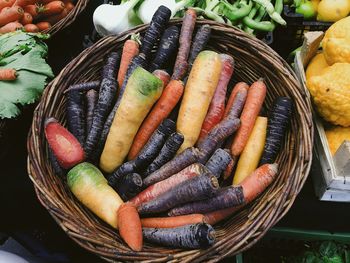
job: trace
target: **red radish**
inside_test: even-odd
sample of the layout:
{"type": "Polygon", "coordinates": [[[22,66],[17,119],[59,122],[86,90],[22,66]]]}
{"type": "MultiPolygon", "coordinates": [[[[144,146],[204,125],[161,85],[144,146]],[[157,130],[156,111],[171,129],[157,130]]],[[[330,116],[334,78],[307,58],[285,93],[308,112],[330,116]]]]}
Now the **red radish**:
{"type": "Polygon", "coordinates": [[[118,210],[118,222],[119,232],[121,236],[131,249],[135,251],[141,251],[143,245],[142,228],[140,218],[136,208],[132,205],[128,203],[121,205],[118,210]]]}
{"type": "Polygon", "coordinates": [[[63,168],[68,169],[74,166],[79,163],[83,162],[85,158],[83,149],[81,145],[77,139],[65,128],[60,124],[58,122],[55,118],[48,118],[45,123],[45,135],[50,146],[59,163],[63,168]]]}

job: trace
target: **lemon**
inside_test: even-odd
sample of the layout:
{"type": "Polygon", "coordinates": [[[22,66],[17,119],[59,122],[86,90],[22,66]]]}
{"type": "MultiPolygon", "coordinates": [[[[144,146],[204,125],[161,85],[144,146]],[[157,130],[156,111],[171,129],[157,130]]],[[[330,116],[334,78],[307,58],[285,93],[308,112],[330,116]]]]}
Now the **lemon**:
{"type": "Polygon", "coordinates": [[[335,22],[345,17],[349,14],[350,10],[350,5],[349,0],[321,0],[318,6],[318,10],[317,20],[327,22],[335,22]]]}
{"type": "Polygon", "coordinates": [[[322,70],[328,67],[330,65],[328,65],[323,53],[319,53],[312,59],[307,68],[306,73],[306,78],[308,79],[314,76],[317,76],[321,74],[322,70]]]}

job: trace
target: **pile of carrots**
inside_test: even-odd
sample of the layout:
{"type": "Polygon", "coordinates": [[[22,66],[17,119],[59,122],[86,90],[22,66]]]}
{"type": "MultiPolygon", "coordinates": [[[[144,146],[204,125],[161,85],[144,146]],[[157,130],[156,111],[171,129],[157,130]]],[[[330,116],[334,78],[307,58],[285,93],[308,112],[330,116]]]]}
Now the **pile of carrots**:
{"type": "Polygon", "coordinates": [[[0,34],[11,32],[17,30],[24,30],[27,32],[40,32],[48,29],[65,17],[71,12],[74,7],[73,0],[64,0],[60,1],[56,0],[0,0],[0,34]]]}
{"type": "Polygon", "coordinates": [[[114,228],[118,228],[121,236],[131,249],[140,252],[144,240],[164,246],[187,248],[202,248],[215,243],[215,230],[212,226],[228,217],[257,198],[274,180],[278,173],[277,157],[292,114],[292,100],[286,97],[277,97],[267,117],[259,116],[268,90],[262,78],[249,85],[243,82],[236,83],[228,97],[228,87],[234,71],[234,60],[231,56],[204,49],[212,30],[208,25],[201,26],[193,38],[197,13],[190,9],[186,13],[180,30],[177,26],[166,27],[171,11],[162,5],[155,14],[141,42],[134,39],[127,40],[122,50],[110,53],[106,58],[102,73],[101,81],[74,84],[66,90],[68,130],[51,117],[45,124],[45,133],[49,144],[51,164],[56,174],[66,176],[68,185],[75,196],[94,213],[114,228]],[[157,46],[156,53],[151,52],[157,46]]]}

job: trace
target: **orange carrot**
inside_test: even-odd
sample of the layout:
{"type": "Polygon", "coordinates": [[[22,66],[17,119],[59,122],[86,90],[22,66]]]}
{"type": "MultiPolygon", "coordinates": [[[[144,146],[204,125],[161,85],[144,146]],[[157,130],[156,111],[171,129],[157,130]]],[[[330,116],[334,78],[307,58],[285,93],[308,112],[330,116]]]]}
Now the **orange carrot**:
{"type": "Polygon", "coordinates": [[[35,25],[39,28],[40,31],[48,30],[47,29],[51,28],[51,24],[48,22],[40,22],[35,25]]]}
{"type": "Polygon", "coordinates": [[[23,25],[31,24],[33,20],[33,18],[31,14],[26,12],[24,12],[24,14],[22,18],[19,22],[23,25]]]}
{"type": "Polygon", "coordinates": [[[12,5],[15,6],[19,6],[24,7],[28,5],[33,5],[37,3],[38,2],[40,1],[36,0],[16,0],[14,4],[12,5]]]}
{"type": "Polygon", "coordinates": [[[23,28],[23,25],[18,22],[11,22],[1,27],[0,28],[0,34],[2,34],[12,32],[23,28]]]}
{"type": "Polygon", "coordinates": [[[0,68],[0,81],[6,81],[15,80],[17,78],[17,74],[15,69],[6,68],[2,68],[1,70],[0,68]]]}
{"type": "Polygon", "coordinates": [[[224,116],[228,116],[227,115],[230,109],[231,108],[234,101],[234,99],[237,93],[241,88],[246,88],[244,89],[248,90],[249,86],[247,83],[243,82],[240,82],[236,84],[231,92],[229,99],[226,104],[224,116]]]}
{"type": "MultiPolygon", "coordinates": [[[[47,4],[56,0],[40,0],[40,3],[43,4],[47,4]]],[[[64,1],[63,0],[63,2],[64,2],[64,1]]]]}
{"type": "MultiPolygon", "coordinates": [[[[278,171],[278,166],[275,162],[274,164],[265,164],[256,169],[253,173],[243,180],[240,185],[243,187],[243,192],[245,200],[245,205],[251,202],[263,192],[272,182],[276,176],[278,171]]],[[[231,215],[243,207],[243,204],[242,206],[227,208],[228,209],[219,210],[205,214],[205,222],[209,224],[215,224],[223,220],[231,215]]]]}
{"type": "Polygon", "coordinates": [[[34,20],[38,15],[38,9],[36,5],[28,5],[24,7],[24,11],[27,13],[31,14],[31,15],[33,18],[34,20]]]}
{"type": "Polygon", "coordinates": [[[0,10],[1,10],[6,7],[11,7],[15,1],[16,0],[0,0],[0,10]]]}
{"type": "Polygon", "coordinates": [[[124,43],[123,50],[117,79],[120,88],[122,86],[127,70],[131,61],[135,56],[139,54],[139,44],[136,40],[130,39],[129,39],[124,43]]]}
{"type": "Polygon", "coordinates": [[[45,21],[50,23],[52,25],[56,24],[58,22],[68,15],[68,11],[65,7],[61,13],[47,17],[46,16],[45,21]]]}
{"type": "Polygon", "coordinates": [[[24,26],[25,31],[28,32],[36,33],[40,31],[38,27],[34,24],[28,24],[24,26]]]}
{"type": "Polygon", "coordinates": [[[122,238],[128,245],[132,250],[137,251],[141,251],[143,243],[142,228],[140,218],[136,208],[132,205],[127,203],[121,205],[118,210],[118,222],[119,232],[122,238]]]}
{"type": "Polygon", "coordinates": [[[241,125],[236,134],[233,141],[231,148],[231,154],[234,156],[239,156],[243,150],[247,142],[251,132],[254,126],[255,121],[262,107],[266,94],[266,86],[262,80],[258,80],[252,84],[248,91],[247,99],[241,115],[241,125]]]}
{"type": "Polygon", "coordinates": [[[143,147],[156,129],[165,118],[169,115],[180,99],[182,95],[184,90],[184,86],[182,81],[176,80],[171,80],[164,90],[160,98],[155,105],[147,117],[143,122],[135,137],[132,145],[128,155],[128,159],[131,160],[135,158],[139,152],[143,147]]]}
{"type": "Polygon", "coordinates": [[[67,9],[68,13],[73,10],[75,6],[74,5],[73,3],[69,2],[65,3],[64,1],[65,5],[66,9],[67,9]]]}
{"type": "Polygon", "coordinates": [[[21,7],[15,6],[13,7],[5,7],[0,13],[0,26],[3,26],[11,22],[13,22],[19,20],[23,17],[24,11],[21,7]]]}
{"type": "Polygon", "coordinates": [[[170,80],[170,76],[165,70],[161,70],[157,69],[158,70],[155,70],[152,74],[156,76],[157,77],[162,80],[163,84],[163,87],[166,87],[168,84],[170,80]]]}
{"type": "Polygon", "coordinates": [[[41,15],[46,16],[56,15],[59,14],[64,10],[65,6],[63,2],[61,1],[53,1],[49,3],[40,8],[39,7],[39,12],[37,12],[41,15]]]}
{"type": "Polygon", "coordinates": [[[173,228],[191,224],[202,223],[204,222],[204,215],[200,214],[190,214],[186,215],[170,217],[146,218],[142,219],[141,220],[142,227],[153,228],[173,228]]]}

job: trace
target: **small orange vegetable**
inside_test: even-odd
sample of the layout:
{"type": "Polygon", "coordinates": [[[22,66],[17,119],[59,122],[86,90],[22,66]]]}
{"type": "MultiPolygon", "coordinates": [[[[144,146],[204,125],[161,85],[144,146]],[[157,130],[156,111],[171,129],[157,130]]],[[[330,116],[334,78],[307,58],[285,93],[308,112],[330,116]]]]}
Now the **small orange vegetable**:
{"type": "Polygon", "coordinates": [[[141,219],[141,221],[142,227],[153,228],[173,228],[182,226],[190,224],[203,223],[204,221],[204,215],[200,214],[190,214],[186,215],[170,217],[166,217],[148,218],[141,219]]]}
{"type": "Polygon", "coordinates": [[[121,87],[123,83],[128,67],[134,57],[138,55],[139,51],[139,43],[136,41],[132,39],[128,39],[124,44],[122,54],[117,80],[118,80],[119,87],[121,87]]]}
{"type": "Polygon", "coordinates": [[[15,69],[11,69],[7,68],[6,69],[2,68],[1,70],[0,68],[0,81],[8,81],[15,80],[17,78],[17,74],[15,69]]]}
{"type": "MultiPolygon", "coordinates": [[[[0,13],[0,26],[3,26],[11,22],[17,21],[21,19],[23,17],[24,11],[21,7],[17,6],[13,6],[13,7],[4,7],[0,13]]],[[[9,30],[8,32],[10,32],[9,30]]],[[[4,33],[3,31],[2,33],[4,33]]]]}
{"type": "Polygon", "coordinates": [[[34,24],[26,24],[24,27],[25,31],[28,32],[36,33],[40,31],[38,27],[34,24]]]}
{"type": "Polygon", "coordinates": [[[12,32],[23,28],[23,25],[18,22],[11,22],[5,25],[0,28],[0,34],[2,34],[12,32]]]}

